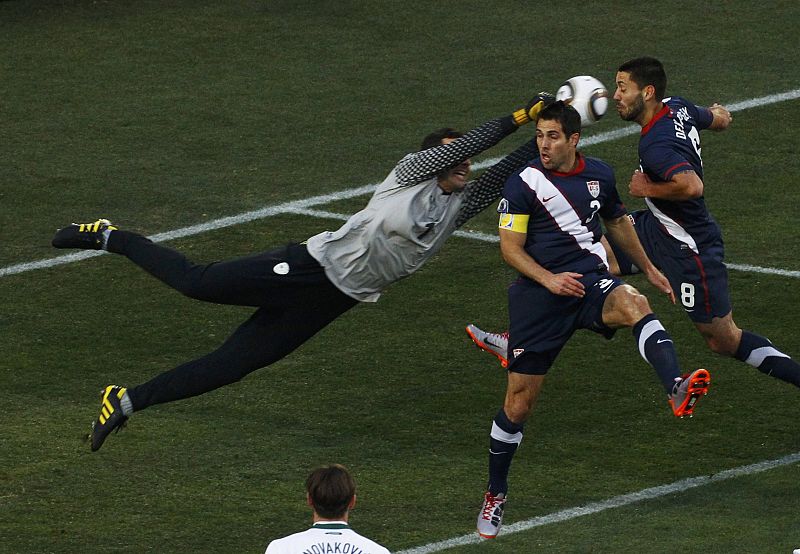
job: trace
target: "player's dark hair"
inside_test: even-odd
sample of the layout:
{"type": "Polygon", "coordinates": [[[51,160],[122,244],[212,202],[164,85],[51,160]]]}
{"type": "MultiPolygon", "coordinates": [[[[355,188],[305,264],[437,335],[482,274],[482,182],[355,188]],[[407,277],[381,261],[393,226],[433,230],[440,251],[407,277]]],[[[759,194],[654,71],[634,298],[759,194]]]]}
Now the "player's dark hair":
{"type": "Polygon", "coordinates": [[[441,128],[434,131],[429,134],[423,139],[420,150],[425,150],[442,144],[443,139],[448,138],[460,138],[464,134],[450,127],[446,128],[441,128]]]}
{"type": "Polygon", "coordinates": [[[663,64],[658,59],[651,57],[640,57],[627,61],[619,67],[618,72],[626,72],[630,74],[630,78],[641,89],[648,85],[652,85],[655,90],[656,99],[661,101],[666,95],[667,79],[663,64]]]}
{"type": "Polygon", "coordinates": [[[306,483],[306,489],[314,509],[319,516],[328,519],[335,519],[342,518],[348,510],[349,505],[356,492],[355,482],[346,467],[338,464],[333,464],[315,469],[308,477],[306,483]]]}
{"type": "Polygon", "coordinates": [[[552,121],[558,121],[566,136],[569,137],[573,134],[581,132],[581,117],[577,110],[563,101],[558,100],[543,108],[538,117],[539,120],[552,121]]]}

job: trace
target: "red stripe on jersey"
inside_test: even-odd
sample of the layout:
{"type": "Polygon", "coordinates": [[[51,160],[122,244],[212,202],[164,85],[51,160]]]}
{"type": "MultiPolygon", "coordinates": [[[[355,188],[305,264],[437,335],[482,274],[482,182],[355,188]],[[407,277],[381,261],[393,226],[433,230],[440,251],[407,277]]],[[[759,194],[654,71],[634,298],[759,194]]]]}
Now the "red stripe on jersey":
{"type": "Polygon", "coordinates": [[[576,152],[577,162],[576,167],[568,172],[563,173],[554,171],[550,172],[554,175],[563,177],[575,175],[580,173],[585,170],[586,163],[583,157],[580,152],[576,152]]]}
{"type": "Polygon", "coordinates": [[[704,299],[706,314],[710,315],[712,312],[710,301],[710,296],[707,284],[706,276],[702,262],[702,261],[698,255],[694,255],[693,257],[700,273],[704,294],[704,299]]]}
{"type": "Polygon", "coordinates": [[[665,180],[669,180],[674,172],[681,167],[688,166],[690,171],[694,169],[689,162],[684,161],[669,168],[665,171],[664,176],[665,180]]]}
{"type": "Polygon", "coordinates": [[[651,120],[643,127],[641,131],[641,135],[645,135],[657,121],[666,115],[671,111],[669,107],[665,104],[664,104],[661,110],[655,114],[651,120]]]}

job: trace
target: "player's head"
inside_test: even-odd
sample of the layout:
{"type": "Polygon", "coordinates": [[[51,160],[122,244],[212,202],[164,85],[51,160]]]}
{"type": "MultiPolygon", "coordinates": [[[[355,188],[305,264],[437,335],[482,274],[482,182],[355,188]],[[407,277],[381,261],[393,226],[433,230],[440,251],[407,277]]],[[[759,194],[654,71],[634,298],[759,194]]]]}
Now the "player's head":
{"type": "MultiPolygon", "coordinates": [[[[452,167],[441,171],[437,175],[437,179],[440,187],[446,192],[450,193],[464,188],[468,180],[471,169],[471,160],[467,159],[452,167]]],[[[423,140],[420,150],[424,150],[452,142],[464,135],[452,128],[441,128],[427,135],[423,140]]]]}
{"type": "Polygon", "coordinates": [[[546,169],[561,172],[568,172],[573,169],[575,163],[577,146],[580,138],[581,124],[581,118],[577,110],[561,101],[557,101],[544,108],[539,114],[536,129],[536,140],[542,164],[546,169]]]}
{"type": "Polygon", "coordinates": [[[423,140],[420,149],[420,151],[428,149],[443,144],[443,139],[454,139],[459,138],[464,135],[457,130],[447,127],[449,128],[441,128],[434,131],[427,135],[423,140]]]}
{"type": "Polygon", "coordinates": [[[666,94],[667,77],[662,63],[653,57],[640,57],[628,61],[621,65],[617,71],[616,78],[616,88],[614,97],[620,117],[627,121],[636,121],[641,123],[648,103],[652,105],[660,102],[666,94]]]}
{"type": "Polygon", "coordinates": [[[355,483],[349,472],[343,465],[333,464],[315,469],[306,480],[307,501],[319,518],[331,520],[346,520],[348,512],[355,505],[356,491],[355,483]]]}

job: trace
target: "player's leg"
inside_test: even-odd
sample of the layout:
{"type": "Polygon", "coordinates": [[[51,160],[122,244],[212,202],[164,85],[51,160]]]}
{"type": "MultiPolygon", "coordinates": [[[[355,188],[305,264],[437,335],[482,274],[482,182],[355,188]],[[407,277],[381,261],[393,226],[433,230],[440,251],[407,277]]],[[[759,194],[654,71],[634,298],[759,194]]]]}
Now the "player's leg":
{"type": "Polygon", "coordinates": [[[103,412],[94,425],[91,437],[93,450],[97,450],[110,432],[123,423],[133,412],[142,410],[150,406],[196,396],[238,381],[255,370],[273,363],[283,358],[339,316],[357,303],[330,284],[327,290],[316,287],[310,295],[299,289],[288,306],[260,308],[244,323],[215,351],[165,372],[142,384],[122,390],[118,403],[113,396],[102,400],[119,404],[120,416],[106,423],[103,412]]]}
{"type": "Polygon", "coordinates": [[[477,531],[482,538],[495,538],[501,527],[508,489],[508,477],[513,457],[522,440],[524,424],[534,406],[546,375],[528,375],[509,371],[508,382],[504,404],[493,420],[490,435],[489,462],[489,476],[487,488],[477,520],[477,531]]]}
{"type": "Polygon", "coordinates": [[[493,495],[506,494],[508,490],[508,475],[512,457],[522,439],[524,425],[534,407],[543,383],[545,375],[525,374],[509,371],[507,389],[503,407],[498,413],[493,421],[490,438],[489,476],[488,489],[493,495]]]}
{"type": "Polygon", "coordinates": [[[665,271],[683,307],[711,350],[719,354],[735,358],[757,368],[763,373],[800,387],[800,365],[788,355],[774,347],[768,339],[755,333],[740,329],[733,320],[729,291],[727,268],[723,262],[724,250],[721,242],[691,257],[667,258],[665,271]]]}
{"type": "MultiPolygon", "coordinates": [[[[682,375],[676,351],[671,337],[653,312],[646,297],[630,285],[620,284],[605,295],[605,300],[602,305],[602,323],[612,329],[631,326],[641,357],[654,368],[665,390],[674,414],[680,417],[691,415],[698,399],[707,393],[710,378],[706,369],[695,370],[687,375],[682,375]]],[[[594,297],[598,295],[597,286],[589,289],[587,301],[591,302],[594,297]]]]}
{"type": "Polygon", "coordinates": [[[794,385],[800,387],[800,365],[788,355],[777,349],[769,339],[749,331],[740,329],[734,321],[731,312],[720,318],[713,318],[710,323],[702,323],[694,322],[696,327],[703,337],[711,350],[724,356],[733,357],[754,367],[765,374],[794,385]]]}
{"type": "Polygon", "coordinates": [[[613,289],[607,296],[602,309],[602,320],[605,325],[613,329],[628,327],[632,328],[634,337],[641,355],[656,371],[661,382],[667,393],[671,394],[676,379],[680,378],[681,372],[673,341],[650,307],[647,298],[630,285],[624,284],[613,289]]]}
{"type": "Polygon", "coordinates": [[[304,245],[290,245],[248,256],[207,264],[195,264],[180,252],[152,241],[142,235],[127,231],[117,230],[110,233],[106,250],[124,255],[134,263],[170,287],[191,298],[215,303],[255,306],[261,306],[282,298],[284,294],[284,287],[291,286],[299,280],[303,282],[309,280],[309,273],[315,275],[319,281],[325,281],[324,272],[317,262],[308,255],[304,245]]]}
{"type": "Polygon", "coordinates": [[[187,259],[182,253],[152,241],[139,234],[118,229],[107,220],[101,219],[89,224],[73,224],[59,230],[51,242],[57,248],[101,249],[124,255],[155,277],[188,297],[216,303],[254,306],[269,304],[273,298],[281,299],[287,281],[292,283],[298,280],[319,278],[323,270],[302,245],[292,245],[253,255],[209,264],[196,264],[187,259]]]}
{"type": "Polygon", "coordinates": [[[494,418],[491,429],[488,468],[488,484],[477,520],[477,531],[483,538],[494,538],[500,530],[508,489],[508,477],[513,457],[522,440],[524,424],[535,404],[545,376],[559,352],[573,332],[573,320],[561,314],[577,311],[569,308],[580,303],[580,299],[553,295],[540,285],[520,280],[509,287],[510,345],[511,356],[509,363],[507,389],[503,405],[494,418]]]}
{"type": "Polygon", "coordinates": [[[302,302],[295,302],[292,307],[283,307],[278,310],[270,308],[260,308],[244,323],[216,350],[198,359],[181,365],[157,376],[148,382],[130,389],[130,394],[134,410],[140,410],[153,405],[196,396],[238,381],[253,371],[282,359],[358,302],[330,286],[331,291],[315,290],[313,295],[302,302]]]}

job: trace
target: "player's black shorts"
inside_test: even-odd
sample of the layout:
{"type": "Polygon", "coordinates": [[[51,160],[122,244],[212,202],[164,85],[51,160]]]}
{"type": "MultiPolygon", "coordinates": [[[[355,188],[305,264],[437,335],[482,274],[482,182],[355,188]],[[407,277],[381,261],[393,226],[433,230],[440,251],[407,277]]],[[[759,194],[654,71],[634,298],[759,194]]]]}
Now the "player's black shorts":
{"type": "MultiPolygon", "coordinates": [[[[699,253],[695,253],[691,248],[665,234],[661,229],[657,218],[648,210],[641,210],[630,213],[640,241],[651,260],[668,278],[676,296],[693,322],[698,323],[710,323],[713,318],[723,317],[732,311],[728,290],[728,275],[724,260],[724,246],[721,236],[710,245],[701,246],[699,253]]],[[[616,256],[623,275],[632,272],[630,260],[612,244],[616,256]]]]}
{"type": "Polygon", "coordinates": [[[565,344],[577,329],[588,329],[611,339],[615,331],[602,323],[602,309],[608,294],[624,282],[604,270],[585,274],[579,280],[584,284],[586,295],[582,298],[554,295],[539,283],[521,277],[511,285],[508,292],[510,321],[508,355],[509,363],[508,370],[518,373],[540,375],[546,374],[565,344]]]}

